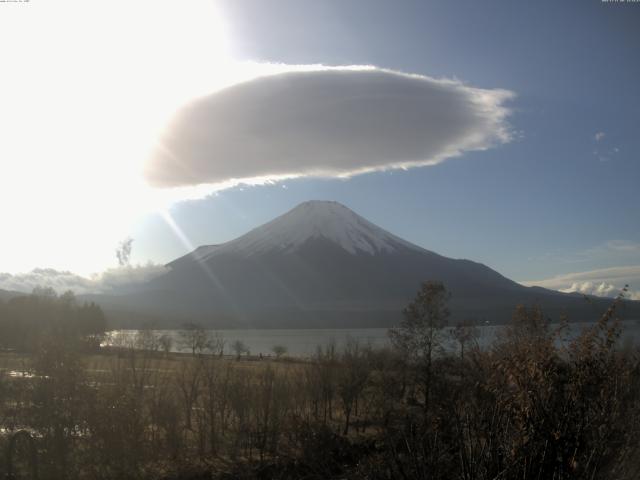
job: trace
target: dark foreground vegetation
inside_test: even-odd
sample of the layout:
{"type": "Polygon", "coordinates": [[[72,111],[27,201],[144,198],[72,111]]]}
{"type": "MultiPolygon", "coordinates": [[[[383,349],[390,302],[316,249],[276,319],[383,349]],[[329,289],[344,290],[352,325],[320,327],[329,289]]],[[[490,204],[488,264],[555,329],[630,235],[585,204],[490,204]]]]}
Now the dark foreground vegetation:
{"type": "Polygon", "coordinates": [[[36,474],[43,479],[207,479],[211,478],[280,479],[640,479],[640,355],[636,350],[618,348],[619,328],[615,318],[621,295],[599,321],[573,341],[562,341],[564,327],[552,327],[539,309],[517,308],[512,323],[490,349],[476,348],[476,331],[472,325],[459,325],[452,331],[460,349],[448,354],[440,350],[448,314],[446,289],[439,283],[426,283],[406,310],[404,323],[390,332],[394,349],[376,351],[353,341],[342,352],[328,346],[309,359],[255,360],[226,358],[217,353],[221,339],[211,342],[200,329],[192,328],[183,337],[191,343],[191,354],[165,354],[166,341],[147,331],[109,351],[91,352],[104,328],[98,307],[77,305],[71,296],[36,295],[20,302],[0,305],[1,344],[15,350],[1,355],[0,402],[0,475],[11,468],[17,479],[36,474]]]}

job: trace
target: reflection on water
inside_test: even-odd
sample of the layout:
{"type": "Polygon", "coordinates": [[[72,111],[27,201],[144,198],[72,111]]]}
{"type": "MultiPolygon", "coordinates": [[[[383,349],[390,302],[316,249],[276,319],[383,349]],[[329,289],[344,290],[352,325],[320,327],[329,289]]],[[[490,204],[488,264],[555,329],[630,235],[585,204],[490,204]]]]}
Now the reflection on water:
{"type": "Polygon", "coordinates": [[[23,371],[11,370],[7,372],[7,375],[12,378],[34,378],[37,376],[31,372],[27,371],[23,371]]]}
{"type": "MultiPolygon", "coordinates": [[[[389,346],[388,329],[382,328],[366,328],[362,329],[251,329],[215,330],[209,331],[223,337],[225,343],[224,354],[233,354],[231,345],[238,340],[248,347],[252,355],[273,355],[273,346],[280,345],[286,347],[288,354],[295,356],[309,356],[314,354],[318,346],[327,346],[333,344],[340,350],[349,339],[355,339],[363,344],[378,348],[389,346]]],[[[622,331],[619,345],[636,345],[640,343],[640,321],[634,320],[621,321],[622,331]]],[[[138,330],[118,330],[111,332],[104,345],[123,345],[132,344],[138,330]]],[[[486,347],[494,341],[504,326],[478,326],[478,344],[482,347],[486,347]]],[[[156,336],[168,335],[172,340],[172,352],[186,352],[190,351],[183,343],[179,330],[153,330],[156,336]]],[[[563,335],[565,339],[575,338],[584,328],[593,325],[588,323],[572,323],[563,335]]],[[[445,349],[456,350],[456,344],[449,332],[445,332],[445,349]]]]}

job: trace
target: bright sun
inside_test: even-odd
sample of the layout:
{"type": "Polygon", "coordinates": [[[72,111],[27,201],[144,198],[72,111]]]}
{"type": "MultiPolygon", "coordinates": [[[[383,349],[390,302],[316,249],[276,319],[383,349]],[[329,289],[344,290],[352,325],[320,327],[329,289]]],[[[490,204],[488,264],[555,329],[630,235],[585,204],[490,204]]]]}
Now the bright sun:
{"type": "Polygon", "coordinates": [[[3,228],[0,271],[19,271],[43,265],[89,273],[113,263],[113,248],[127,232],[131,223],[140,214],[157,206],[157,195],[142,180],[142,165],[160,130],[172,113],[184,102],[233,82],[234,68],[228,53],[224,24],[213,3],[205,1],[60,1],[50,2],[5,3],[0,16],[0,31],[2,75],[0,81],[0,206],[3,228]]]}

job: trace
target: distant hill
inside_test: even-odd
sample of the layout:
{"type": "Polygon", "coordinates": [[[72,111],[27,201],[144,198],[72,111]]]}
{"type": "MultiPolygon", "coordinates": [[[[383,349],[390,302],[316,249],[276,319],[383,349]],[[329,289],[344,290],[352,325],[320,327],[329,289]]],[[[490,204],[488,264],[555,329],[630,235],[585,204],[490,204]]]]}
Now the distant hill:
{"type": "Polygon", "coordinates": [[[5,301],[6,301],[17,296],[21,296],[26,294],[25,293],[13,291],[4,290],[0,289],[0,300],[5,301]]]}
{"type": "MultiPolygon", "coordinates": [[[[325,327],[390,326],[400,321],[402,308],[413,298],[423,280],[440,280],[452,294],[450,305],[453,321],[472,319],[482,322],[501,323],[509,320],[516,304],[539,304],[549,316],[557,318],[564,311],[574,321],[594,320],[609,306],[610,300],[593,298],[588,302],[581,296],[552,291],[537,287],[524,287],[482,264],[468,260],[448,258],[410,243],[380,228],[337,202],[309,201],[236,239],[220,245],[203,246],[168,264],[169,271],[133,291],[115,295],[87,296],[98,303],[120,323],[127,324],[130,312],[171,325],[191,319],[220,327],[241,326],[294,328],[325,327]]],[[[640,318],[638,302],[628,302],[628,315],[640,318]]]]}

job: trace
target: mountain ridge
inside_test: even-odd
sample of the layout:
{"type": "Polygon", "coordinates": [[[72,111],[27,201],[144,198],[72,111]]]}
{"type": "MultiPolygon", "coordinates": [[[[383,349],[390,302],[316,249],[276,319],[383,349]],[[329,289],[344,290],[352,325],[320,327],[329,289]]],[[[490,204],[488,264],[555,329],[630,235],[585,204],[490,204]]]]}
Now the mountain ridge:
{"type": "MultiPolygon", "coordinates": [[[[516,304],[539,304],[550,316],[558,316],[566,309],[582,319],[595,319],[602,312],[595,312],[580,298],[559,292],[520,285],[483,264],[465,259],[452,259],[413,244],[383,229],[336,202],[315,200],[302,203],[289,211],[233,240],[222,244],[203,246],[167,264],[168,272],[151,280],[134,292],[125,292],[121,295],[91,299],[120,311],[134,311],[166,318],[173,322],[195,319],[208,325],[296,328],[322,328],[376,326],[393,326],[401,319],[402,308],[410,302],[423,281],[440,280],[451,293],[452,322],[471,319],[484,322],[503,323],[509,320],[516,304]]],[[[598,311],[607,307],[609,300],[594,300],[598,311]]]]}
{"type": "MultiPolygon", "coordinates": [[[[372,255],[385,251],[392,252],[401,246],[419,250],[424,249],[392,234],[362,217],[336,201],[312,200],[302,203],[285,213],[268,222],[257,227],[231,241],[221,244],[202,246],[178,259],[190,258],[205,262],[212,256],[227,253],[232,253],[249,256],[275,250],[291,252],[310,239],[321,237],[333,241],[351,254],[367,254],[372,255]]],[[[166,264],[170,267],[175,261],[166,264]]]]}

